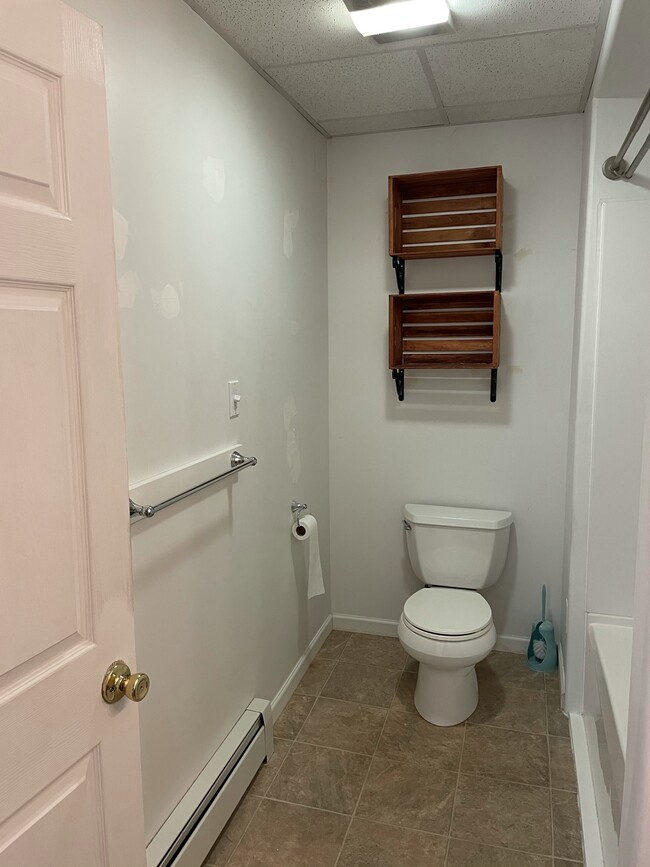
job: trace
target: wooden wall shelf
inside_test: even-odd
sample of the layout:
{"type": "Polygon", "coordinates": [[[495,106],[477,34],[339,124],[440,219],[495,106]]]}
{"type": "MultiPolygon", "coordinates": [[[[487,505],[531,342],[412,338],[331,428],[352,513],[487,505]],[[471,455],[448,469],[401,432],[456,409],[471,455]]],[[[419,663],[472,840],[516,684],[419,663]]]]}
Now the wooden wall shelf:
{"type": "Polygon", "coordinates": [[[391,256],[410,259],[490,255],[501,249],[502,227],[502,166],[494,166],[450,171],[394,176],[389,177],[389,251],[391,256]]]}
{"type": "Polygon", "coordinates": [[[500,293],[496,291],[461,292],[391,295],[389,301],[389,368],[394,369],[487,369],[499,367],[500,293]]]}
{"type": "Polygon", "coordinates": [[[392,257],[399,294],[390,296],[389,319],[389,361],[399,400],[404,400],[404,372],[408,369],[491,369],[490,401],[496,401],[499,358],[502,267],[502,213],[503,181],[501,165],[450,171],[393,176],[389,177],[389,252],[392,257]],[[405,295],[405,260],[410,259],[445,258],[493,255],[495,260],[495,291],[463,291],[405,295]]]}

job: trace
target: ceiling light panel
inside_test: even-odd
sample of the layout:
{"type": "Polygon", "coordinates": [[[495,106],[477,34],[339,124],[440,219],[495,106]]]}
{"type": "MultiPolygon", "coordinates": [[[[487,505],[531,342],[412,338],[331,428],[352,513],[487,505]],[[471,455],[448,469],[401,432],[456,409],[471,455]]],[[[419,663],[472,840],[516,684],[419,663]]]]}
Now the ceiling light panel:
{"type": "Polygon", "coordinates": [[[450,25],[450,11],[446,0],[394,0],[394,2],[377,2],[377,0],[345,0],[350,16],[358,31],[365,37],[405,31],[404,35],[408,37],[414,35],[411,31],[418,31],[417,35],[423,35],[422,31],[435,32],[442,27],[450,25]]]}

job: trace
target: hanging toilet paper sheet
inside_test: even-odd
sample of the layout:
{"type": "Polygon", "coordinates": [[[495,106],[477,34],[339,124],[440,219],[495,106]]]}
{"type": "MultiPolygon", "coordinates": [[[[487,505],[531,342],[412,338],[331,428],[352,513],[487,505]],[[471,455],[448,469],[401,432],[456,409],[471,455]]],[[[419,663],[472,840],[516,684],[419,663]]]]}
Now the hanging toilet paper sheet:
{"type": "Polygon", "coordinates": [[[319,550],[318,531],[317,521],[313,515],[306,515],[292,526],[292,534],[296,540],[306,544],[308,556],[308,599],[325,594],[319,550]]]}

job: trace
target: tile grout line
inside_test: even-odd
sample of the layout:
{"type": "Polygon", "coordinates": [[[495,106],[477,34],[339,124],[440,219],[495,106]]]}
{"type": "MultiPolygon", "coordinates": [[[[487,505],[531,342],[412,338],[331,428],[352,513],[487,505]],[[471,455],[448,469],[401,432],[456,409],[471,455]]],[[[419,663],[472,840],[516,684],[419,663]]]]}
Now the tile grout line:
{"type": "Polygon", "coordinates": [[[548,711],[548,693],[546,690],[546,677],[545,680],[545,714],[547,735],[546,733],[549,772],[549,805],[550,825],[551,847],[551,855],[553,866],[555,863],[555,854],[554,823],[553,801],[552,792],[552,775],[549,732],[548,711]]]}
{"type": "MultiPolygon", "coordinates": [[[[542,853],[524,849],[515,849],[502,846],[492,843],[479,843],[467,838],[457,837],[452,835],[451,840],[472,845],[481,846],[499,851],[513,854],[530,856],[538,858],[542,858],[549,861],[549,867],[552,867],[553,856],[541,854],[542,853]]],[[[566,861],[570,864],[580,865],[578,867],[584,867],[583,862],[560,858],[560,860],[566,861]]],[[[486,866],[491,867],[491,865],[486,866]]]]}
{"type": "Polygon", "coordinates": [[[459,762],[456,785],[454,793],[454,797],[452,803],[452,807],[448,831],[448,837],[444,863],[446,867],[448,863],[450,845],[453,826],[454,814],[461,774],[463,755],[467,731],[467,724],[465,721],[464,725],[459,762]]]}
{"type": "MultiPolygon", "coordinates": [[[[338,657],[333,660],[334,664],[329,676],[326,679],[321,686],[316,696],[313,696],[314,700],[307,715],[292,741],[291,745],[282,763],[283,765],[286,759],[292,751],[296,743],[304,743],[298,740],[301,733],[312,713],[318,700],[321,696],[323,690],[336,669],[346,648],[352,634],[353,633],[348,633],[341,652],[338,657]]],[[[347,814],[337,813],[334,811],[323,810],[323,808],[310,807],[309,805],[295,805],[293,802],[283,801],[279,799],[275,799],[268,796],[274,781],[276,779],[280,769],[279,768],[276,775],[266,791],[263,799],[280,803],[285,803],[290,804],[293,806],[302,806],[311,809],[320,810],[324,812],[330,812],[336,815],[347,816],[347,814]]],[[[339,852],[334,867],[336,867],[344,846],[352,821],[353,816],[349,816],[349,824],[342,842],[340,851],[339,852]]],[[[295,695],[295,689],[291,696],[295,695]]],[[[310,745],[314,747],[318,745],[310,745]]],[[[361,790],[363,790],[363,785],[361,790]]],[[[369,764],[368,771],[370,766],[369,764]]],[[[228,860],[229,863],[230,858],[228,860]]]]}
{"type": "MultiPolygon", "coordinates": [[[[343,748],[329,745],[316,743],[311,741],[303,740],[297,738],[293,743],[324,750],[331,750],[337,752],[341,752],[350,755],[358,756],[364,758],[372,758],[372,754],[364,753],[353,750],[343,748]]],[[[360,707],[364,707],[363,705],[359,705],[360,707]]]]}
{"type": "MultiPolygon", "coordinates": [[[[316,696],[305,696],[314,699],[309,711],[298,730],[295,736],[292,740],[292,746],[288,752],[291,752],[293,746],[298,740],[299,736],[312,713],[318,700],[321,696],[323,690],[333,675],[337,667],[341,657],[346,648],[352,633],[348,633],[344,643],[339,657],[333,660],[334,664],[329,675],[321,686],[316,696]]],[[[296,694],[294,689],[291,698],[296,694]]]]}
{"type": "MultiPolygon", "coordinates": [[[[531,789],[540,790],[550,789],[551,786],[532,783],[506,777],[497,776],[492,773],[479,773],[471,771],[462,771],[459,776],[476,778],[480,780],[492,780],[498,783],[507,783],[515,786],[519,786],[531,789]]],[[[565,791],[569,792],[571,790],[565,790],[557,789],[557,791],[565,791]]]]}
{"type": "Polygon", "coordinates": [[[340,850],[333,867],[338,867],[339,862],[342,854],[362,797],[378,747],[384,732],[388,719],[391,706],[397,693],[398,686],[401,679],[400,675],[386,711],[386,715],[374,749],[372,754],[369,758],[368,768],[363,781],[347,830],[342,842],[340,850]]]}
{"type": "Polygon", "coordinates": [[[267,795],[263,799],[275,803],[279,803],[294,807],[301,809],[311,810],[317,812],[340,816],[347,819],[353,818],[350,814],[324,807],[301,803],[280,798],[271,797],[267,795]]]}
{"type": "MultiPolygon", "coordinates": [[[[253,811],[249,820],[245,826],[239,840],[231,853],[226,860],[225,865],[231,864],[230,863],[243,840],[249,827],[252,822],[264,799],[263,796],[259,796],[259,802],[253,811]]],[[[233,817],[246,796],[246,792],[244,796],[233,813],[229,822],[233,817]]],[[[219,840],[226,828],[228,823],[227,822],[215,843],[219,840]]],[[[202,867],[213,867],[213,865],[206,864],[202,867]]],[[[218,865],[214,865],[214,867],[218,867],[218,865]]]]}

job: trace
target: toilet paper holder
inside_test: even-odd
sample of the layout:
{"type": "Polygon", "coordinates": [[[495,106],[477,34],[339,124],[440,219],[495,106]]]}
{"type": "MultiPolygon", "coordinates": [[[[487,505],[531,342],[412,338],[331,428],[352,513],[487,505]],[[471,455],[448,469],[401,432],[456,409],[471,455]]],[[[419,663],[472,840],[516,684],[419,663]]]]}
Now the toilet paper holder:
{"type": "Polygon", "coordinates": [[[294,515],[297,514],[297,524],[300,525],[300,520],[302,516],[302,513],[306,511],[309,505],[298,502],[297,500],[292,500],[291,506],[291,510],[294,515]]]}

